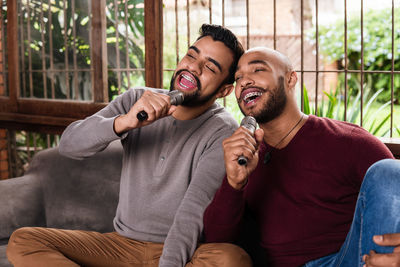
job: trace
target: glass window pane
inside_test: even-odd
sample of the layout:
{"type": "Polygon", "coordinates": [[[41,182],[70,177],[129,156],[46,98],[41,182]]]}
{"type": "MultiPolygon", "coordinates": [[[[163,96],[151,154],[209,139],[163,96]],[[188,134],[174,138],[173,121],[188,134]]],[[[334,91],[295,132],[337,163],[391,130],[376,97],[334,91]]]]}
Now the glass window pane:
{"type": "Polygon", "coordinates": [[[43,0],[38,1],[22,0],[19,3],[20,52],[21,86],[20,96],[27,97],[55,99],[92,100],[91,62],[90,39],[90,0],[59,0],[55,1],[43,0]]]}
{"type": "Polygon", "coordinates": [[[132,87],[145,85],[144,58],[144,0],[106,0],[106,36],[108,60],[108,80],[109,96],[110,100],[132,87]]]}

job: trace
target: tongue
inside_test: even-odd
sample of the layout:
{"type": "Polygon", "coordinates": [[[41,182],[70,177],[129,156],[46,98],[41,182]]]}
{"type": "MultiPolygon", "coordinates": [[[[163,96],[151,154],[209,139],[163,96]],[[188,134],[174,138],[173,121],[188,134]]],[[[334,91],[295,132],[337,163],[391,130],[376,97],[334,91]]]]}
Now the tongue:
{"type": "Polygon", "coordinates": [[[196,87],[196,84],[188,80],[184,77],[182,77],[180,81],[180,83],[187,87],[191,89],[196,87]]]}

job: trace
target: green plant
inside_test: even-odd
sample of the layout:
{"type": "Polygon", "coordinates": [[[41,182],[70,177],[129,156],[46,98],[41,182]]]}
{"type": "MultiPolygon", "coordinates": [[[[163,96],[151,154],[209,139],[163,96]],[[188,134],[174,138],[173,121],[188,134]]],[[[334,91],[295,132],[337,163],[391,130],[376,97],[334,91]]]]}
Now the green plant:
{"type": "MultiPolygon", "coordinates": [[[[307,89],[304,86],[303,91],[303,112],[306,114],[315,114],[320,117],[325,117],[340,120],[345,120],[344,114],[346,117],[346,121],[356,124],[360,124],[361,102],[361,89],[355,96],[350,91],[347,100],[346,110],[345,111],[342,92],[338,89],[333,92],[327,93],[329,92],[323,91],[326,98],[323,96],[317,112],[311,104],[309,100],[307,89]]],[[[363,125],[365,129],[374,135],[386,136],[390,130],[387,127],[386,123],[390,118],[391,114],[384,109],[391,104],[390,100],[382,105],[379,104],[379,108],[373,111],[372,106],[376,103],[379,96],[383,91],[383,88],[374,93],[371,89],[366,88],[363,97],[363,103],[367,103],[363,107],[363,125]]]]}
{"type": "MultiPolygon", "coordinates": [[[[74,1],[54,0],[50,1],[34,0],[18,0],[21,46],[21,93],[21,97],[34,97],[43,98],[46,94],[48,98],[91,100],[91,53],[90,0],[74,1]],[[46,72],[46,79],[43,79],[42,73],[35,70],[49,69],[52,63],[54,72],[46,72]],[[51,87],[52,81],[54,86],[54,95],[52,95],[51,87]],[[32,94],[29,89],[29,83],[33,85],[32,94]],[[88,71],[73,71],[74,68],[88,71]],[[73,33],[73,27],[76,34],[75,39],[73,33]],[[47,84],[47,92],[43,91],[47,84]]],[[[108,61],[108,68],[118,68],[117,55],[118,50],[120,60],[119,68],[128,68],[144,68],[143,44],[144,28],[144,0],[134,0],[120,1],[106,0],[106,26],[108,61]],[[117,10],[115,7],[115,3],[119,3],[117,10]],[[116,35],[120,36],[117,43],[116,35]]],[[[12,131],[10,138],[13,149],[13,160],[16,164],[11,172],[16,176],[20,176],[32,155],[37,151],[57,145],[58,136],[33,133],[22,131],[12,131]]],[[[144,85],[144,72],[138,72],[131,74],[120,72],[122,88],[118,88],[118,73],[109,70],[108,75],[108,85],[110,99],[127,89],[128,80],[131,84],[144,85]]],[[[3,6],[2,11],[3,20],[7,17],[7,9],[3,6]]],[[[3,31],[7,40],[7,31],[3,31]]],[[[6,6],[6,0],[2,3],[6,6]]]]}
{"type": "MultiPolygon", "coordinates": [[[[397,52],[400,48],[400,29],[395,28],[394,33],[394,55],[392,53],[392,35],[391,31],[392,17],[392,9],[381,9],[377,10],[369,10],[364,13],[363,26],[363,38],[364,69],[370,71],[377,70],[382,71],[390,71],[392,67],[392,58],[394,57],[394,70],[400,69],[400,56],[397,52]]],[[[321,53],[327,62],[337,61],[340,69],[344,69],[344,58],[345,54],[344,45],[344,22],[342,17],[339,20],[331,25],[320,25],[318,39],[321,53]]],[[[357,70],[361,69],[361,20],[359,14],[350,14],[347,24],[347,55],[348,69],[357,70]]],[[[391,98],[391,88],[392,78],[390,74],[382,73],[377,73],[373,74],[365,74],[364,78],[370,85],[373,92],[383,89],[378,97],[378,101],[385,102],[391,98]]],[[[393,79],[394,91],[394,97],[397,103],[400,98],[400,78],[396,74],[393,79]]],[[[356,88],[357,83],[360,84],[361,74],[352,74],[348,80],[349,87],[356,88]]],[[[394,24],[399,26],[400,20],[400,8],[395,8],[394,24]]],[[[309,42],[315,42],[316,34],[314,29],[307,34],[309,42]]],[[[357,89],[352,92],[357,95],[357,89]]],[[[343,83],[344,76],[340,77],[343,83]]]]}
{"type": "Polygon", "coordinates": [[[57,135],[53,135],[37,133],[31,133],[24,131],[17,131],[9,130],[9,139],[14,141],[9,143],[10,149],[13,152],[9,155],[12,160],[12,165],[11,171],[12,177],[18,177],[22,175],[26,169],[29,164],[30,159],[32,158],[35,153],[47,148],[56,146],[58,144],[59,136],[57,135]]]}
{"type": "MultiPolygon", "coordinates": [[[[40,0],[20,0],[20,13],[21,35],[24,49],[22,59],[21,69],[23,73],[20,77],[26,79],[20,83],[34,86],[31,94],[29,89],[22,89],[21,95],[25,97],[42,97],[46,95],[51,98],[51,85],[54,85],[54,99],[67,99],[90,100],[92,96],[91,87],[91,53],[90,0],[76,1],[53,0],[45,3],[40,0]],[[36,70],[49,69],[52,63],[54,71],[46,73],[46,80],[41,72],[33,71],[30,78],[29,69],[36,70]],[[73,67],[85,71],[72,71],[73,67]],[[46,84],[47,92],[43,92],[46,84]],[[65,69],[70,69],[66,74],[65,69]]],[[[106,26],[107,60],[109,68],[128,68],[144,68],[143,40],[144,36],[144,0],[136,0],[118,1],[118,9],[115,5],[116,1],[106,0],[106,26]]],[[[144,71],[132,75],[121,71],[119,78],[117,72],[108,71],[108,83],[110,100],[118,91],[118,78],[123,82],[120,89],[127,88],[126,81],[138,76],[144,76],[144,71]]]]}
{"type": "MultiPolygon", "coordinates": [[[[129,0],[124,2],[120,1],[116,9],[114,0],[107,0],[107,27],[106,31],[107,37],[107,42],[108,64],[109,68],[124,68],[144,68],[144,0],[129,0]],[[117,63],[117,50],[120,59],[117,63]],[[119,36],[118,40],[115,36],[119,36]],[[115,48],[118,44],[118,49],[115,48]],[[126,58],[129,59],[127,63],[126,58]]],[[[145,80],[144,71],[126,72],[119,73],[110,71],[108,74],[109,98],[113,100],[118,94],[127,90],[129,86],[145,86],[145,80]],[[118,74],[120,79],[121,88],[118,88],[118,74]]]]}

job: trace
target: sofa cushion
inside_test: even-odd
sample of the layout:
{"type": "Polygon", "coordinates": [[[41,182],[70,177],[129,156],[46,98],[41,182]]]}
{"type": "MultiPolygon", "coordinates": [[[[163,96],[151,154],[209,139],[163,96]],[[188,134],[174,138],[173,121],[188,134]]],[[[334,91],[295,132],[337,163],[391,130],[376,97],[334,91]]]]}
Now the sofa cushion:
{"type": "Polygon", "coordinates": [[[39,180],[37,176],[30,175],[26,175],[22,177],[4,180],[0,181],[0,200],[1,204],[0,215],[0,239],[7,239],[15,229],[25,226],[45,226],[45,221],[42,191],[39,184],[39,180]]]}
{"type": "MultiPolygon", "coordinates": [[[[87,159],[81,160],[73,160],[60,155],[57,148],[47,149],[36,154],[32,160],[28,170],[24,176],[3,181],[0,193],[4,194],[4,199],[12,202],[3,204],[11,211],[3,210],[1,214],[10,220],[0,222],[2,236],[0,238],[9,237],[12,231],[22,226],[42,226],[65,229],[77,229],[104,232],[113,231],[113,219],[115,215],[119,192],[119,185],[122,162],[122,145],[118,140],[110,144],[105,150],[87,159]]],[[[0,267],[12,266],[6,258],[7,239],[0,239],[0,267]]]]}
{"type": "Polygon", "coordinates": [[[47,227],[70,229],[93,230],[93,231],[106,232],[113,231],[113,226],[112,221],[114,217],[118,200],[119,184],[122,162],[122,147],[119,141],[112,143],[103,151],[87,159],[81,160],[70,159],[60,155],[57,148],[45,150],[38,154],[34,162],[32,161],[29,173],[36,172],[40,175],[40,182],[43,193],[44,207],[47,227]]]}
{"type": "Polygon", "coordinates": [[[8,259],[7,261],[6,252],[6,245],[0,245],[0,267],[12,267],[11,263],[9,263],[8,259]]]}

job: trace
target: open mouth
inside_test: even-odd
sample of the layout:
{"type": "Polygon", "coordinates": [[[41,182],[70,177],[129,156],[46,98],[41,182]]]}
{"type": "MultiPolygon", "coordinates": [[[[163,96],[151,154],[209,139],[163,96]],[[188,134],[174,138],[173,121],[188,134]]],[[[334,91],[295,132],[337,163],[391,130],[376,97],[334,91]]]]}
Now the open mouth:
{"type": "Polygon", "coordinates": [[[242,96],[241,97],[243,101],[246,106],[248,105],[252,105],[256,103],[259,98],[263,95],[263,92],[259,90],[249,89],[251,90],[246,90],[242,92],[242,96]]]}
{"type": "Polygon", "coordinates": [[[179,76],[178,80],[178,84],[181,89],[186,90],[191,90],[197,87],[197,82],[195,78],[191,74],[187,73],[183,73],[179,76]]]}

